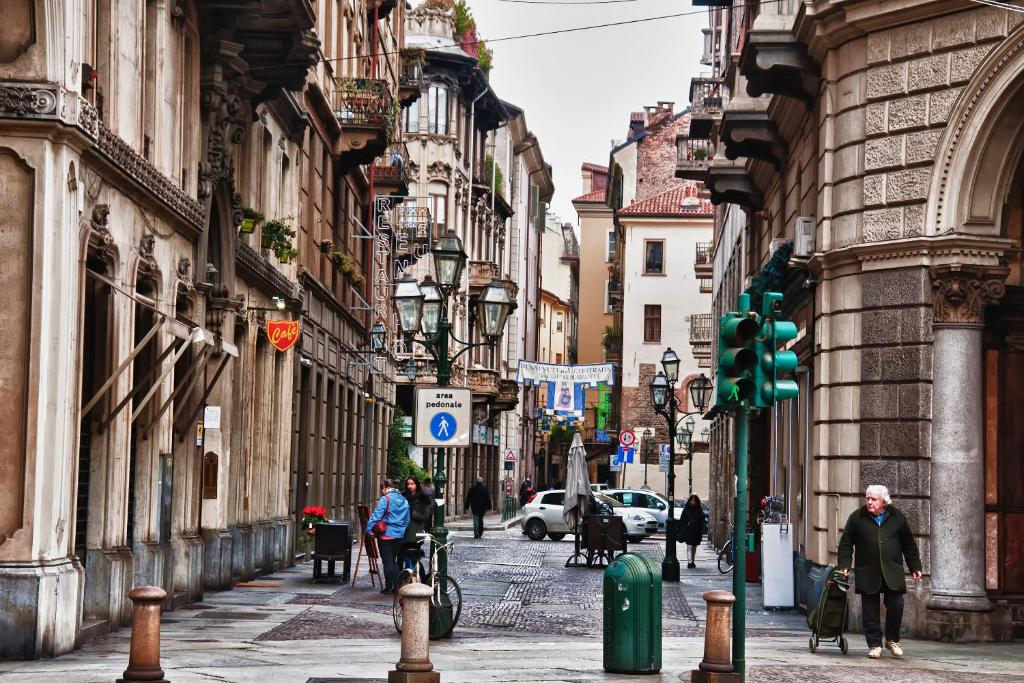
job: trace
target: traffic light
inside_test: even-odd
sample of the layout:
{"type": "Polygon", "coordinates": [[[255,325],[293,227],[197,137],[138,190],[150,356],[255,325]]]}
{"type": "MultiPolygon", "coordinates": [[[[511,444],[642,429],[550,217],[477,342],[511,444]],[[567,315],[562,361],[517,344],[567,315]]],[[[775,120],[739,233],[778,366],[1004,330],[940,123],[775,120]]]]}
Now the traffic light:
{"type": "Polygon", "coordinates": [[[778,320],[776,316],[781,315],[783,294],[775,292],[768,292],[763,295],[761,315],[763,322],[761,339],[755,341],[756,353],[758,360],[755,376],[757,391],[752,403],[757,407],[766,408],[773,406],[775,402],[795,398],[800,393],[796,381],[786,379],[779,379],[779,376],[794,370],[798,363],[796,353],[779,348],[797,337],[797,327],[793,322],[778,320]]]}
{"type": "Polygon", "coordinates": [[[719,331],[718,366],[716,373],[717,401],[716,405],[727,408],[736,408],[742,401],[754,398],[756,388],[753,375],[758,363],[753,344],[758,332],[758,323],[748,315],[749,307],[749,295],[741,294],[738,301],[740,312],[730,311],[721,317],[719,331]]]}

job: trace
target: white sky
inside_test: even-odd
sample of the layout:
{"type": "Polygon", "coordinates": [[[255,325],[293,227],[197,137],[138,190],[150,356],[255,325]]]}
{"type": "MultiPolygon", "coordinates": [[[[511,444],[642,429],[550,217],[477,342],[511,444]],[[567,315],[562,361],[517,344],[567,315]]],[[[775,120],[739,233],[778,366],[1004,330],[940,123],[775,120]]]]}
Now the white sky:
{"type": "Polygon", "coordinates": [[[625,139],[630,113],[661,100],[676,102],[676,112],[688,106],[689,78],[709,68],[698,64],[703,49],[701,29],[708,25],[707,8],[694,8],[688,0],[639,0],[617,4],[572,6],[507,3],[499,0],[469,0],[480,36],[485,40],[530,33],[685,12],[697,12],[688,16],[566,34],[488,43],[495,54],[491,82],[498,96],[524,109],[527,125],[537,136],[547,162],[553,166],[555,191],[550,209],[567,222],[578,223],[570,200],[581,193],[580,165],[585,161],[606,165],[612,139],[625,139]]]}

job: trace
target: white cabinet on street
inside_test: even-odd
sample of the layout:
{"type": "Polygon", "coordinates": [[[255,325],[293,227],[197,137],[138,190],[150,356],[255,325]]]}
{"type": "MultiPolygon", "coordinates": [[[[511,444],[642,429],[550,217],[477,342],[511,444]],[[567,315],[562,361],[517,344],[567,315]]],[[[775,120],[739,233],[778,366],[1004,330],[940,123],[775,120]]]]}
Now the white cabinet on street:
{"type": "Polygon", "coordinates": [[[763,607],[768,608],[794,607],[794,572],[792,528],[789,523],[773,523],[765,522],[762,526],[762,553],[763,607]]]}

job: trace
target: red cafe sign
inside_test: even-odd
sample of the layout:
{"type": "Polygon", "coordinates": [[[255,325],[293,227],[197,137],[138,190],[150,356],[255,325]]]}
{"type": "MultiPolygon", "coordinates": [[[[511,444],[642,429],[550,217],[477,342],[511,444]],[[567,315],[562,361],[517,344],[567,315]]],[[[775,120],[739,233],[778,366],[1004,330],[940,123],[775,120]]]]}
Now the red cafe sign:
{"type": "Polygon", "coordinates": [[[293,346],[298,339],[300,322],[298,321],[268,321],[266,323],[266,330],[269,341],[277,350],[284,352],[293,346]]]}

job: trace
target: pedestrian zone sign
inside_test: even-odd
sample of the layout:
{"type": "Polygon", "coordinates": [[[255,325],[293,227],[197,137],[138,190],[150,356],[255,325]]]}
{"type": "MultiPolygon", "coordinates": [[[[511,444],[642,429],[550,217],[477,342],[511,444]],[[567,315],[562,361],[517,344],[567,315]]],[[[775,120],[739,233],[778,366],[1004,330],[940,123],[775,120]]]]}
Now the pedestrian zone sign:
{"type": "Polygon", "coordinates": [[[440,387],[416,387],[416,407],[414,437],[414,444],[418,447],[464,447],[470,445],[472,397],[472,393],[469,389],[440,387]]]}
{"type": "Polygon", "coordinates": [[[659,469],[661,472],[668,473],[670,460],[670,452],[668,444],[659,444],[659,469]]]}

